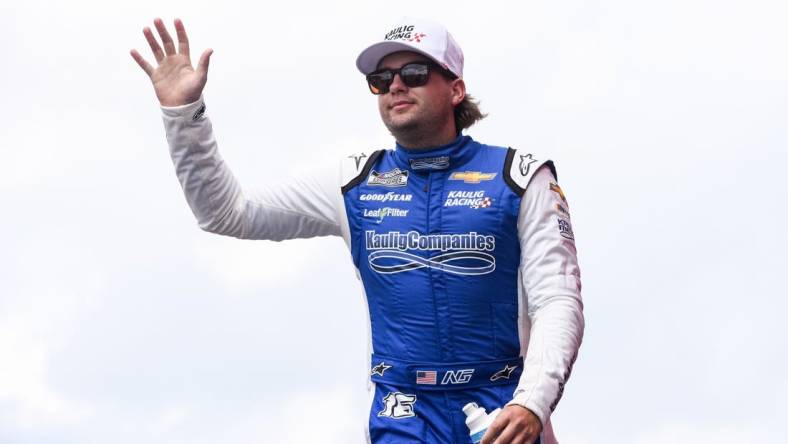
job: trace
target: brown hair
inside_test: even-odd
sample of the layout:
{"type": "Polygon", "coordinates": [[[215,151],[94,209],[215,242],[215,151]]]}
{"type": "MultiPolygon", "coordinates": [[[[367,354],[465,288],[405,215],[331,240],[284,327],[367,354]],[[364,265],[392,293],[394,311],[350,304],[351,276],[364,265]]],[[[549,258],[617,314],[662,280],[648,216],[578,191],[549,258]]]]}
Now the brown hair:
{"type": "MultiPolygon", "coordinates": [[[[454,118],[456,133],[460,134],[463,130],[468,128],[478,121],[486,117],[489,114],[482,113],[479,107],[479,101],[467,93],[461,103],[454,107],[454,118]]],[[[439,72],[449,81],[457,79],[457,75],[445,68],[435,64],[439,68],[439,72]]]]}
{"type": "Polygon", "coordinates": [[[486,117],[487,113],[482,113],[479,107],[479,102],[469,94],[466,95],[462,102],[454,108],[454,118],[456,130],[458,134],[463,130],[468,128],[478,121],[486,117]]]}

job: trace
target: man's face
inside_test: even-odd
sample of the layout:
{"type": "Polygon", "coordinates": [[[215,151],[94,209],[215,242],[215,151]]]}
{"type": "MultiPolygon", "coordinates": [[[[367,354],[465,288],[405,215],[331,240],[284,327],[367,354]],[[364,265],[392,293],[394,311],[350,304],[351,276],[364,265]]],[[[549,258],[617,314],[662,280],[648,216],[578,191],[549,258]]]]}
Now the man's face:
{"type": "MultiPolygon", "coordinates": [[[[384,124],[395,137],[400,134],[434,129],[439,132],[446,124],[453,125],[453,108],[461,100],[456,100],[456,92],[452,82],[440,74],[437,67],[431,67],[429,79],[426,85],[411,88],[404,84],[399,75],[395,76],[388,93],[379,95],[378,100],[379,111],[384,124]]],[[[384,57],[378,65],[379,69],[388,68],[397,69],[411,62],[430,61],[426,57],[416,53],[408,52],[397,52],[384,57]]]]}

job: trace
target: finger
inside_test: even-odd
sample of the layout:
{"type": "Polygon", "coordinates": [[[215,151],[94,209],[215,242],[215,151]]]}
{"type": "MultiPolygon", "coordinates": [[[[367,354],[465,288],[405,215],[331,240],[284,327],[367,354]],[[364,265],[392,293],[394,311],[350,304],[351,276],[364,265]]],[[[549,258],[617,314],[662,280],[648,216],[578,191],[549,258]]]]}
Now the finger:
{"type": "Polygon", "coordinates": [[[143,33],[153,53],[155,59],[159,64],[164,57],[164,54],[161,48],[155,38],[150,28],[146,27],[143,29],[143,33]]]}
{"type": "Polygon", "coordinates": [[[175,19],[174,23],[178,40],[178,52],[183,55],[189,56],[189,44],[188,37],[183,24],[180,19],[175,19]]]}
{"type": "Polygon", "coordinates": [[[213,49],[206,49],[202,54],[198,62],[197,69],[196,71],[203,76],[207,76],[208,67],[209,67],[210,58],[213,52],[213,49]]]}
{"type": "Polygon", "coordinates": [[[500,433],[506,425],[506,423],[500,415],[498,416],[488,428],[484,435],[480,444],[493,444],[500,433]]]}
{"type": "Polygon", "coordinates": [[[133,58],[141,68],[145,71],[148,76],[151,76],[154,69],[135,49],[131,49],[130,53],[133,58]]]}
{"type": "Polygon", "coordinates": [[[161,39],[164,50],[166,55],[172,55],[176,54],[175,47],[174,43],[165,26],[163,22],[160,18],[154,19],[154,24],[161,39]]]}
{"type": "Polygon", "coordinates": [[[532,435],[525,431],[521,431],[520,433],[516,434],[510,444],[534,444],[539,435],[532,435]]]}
{"type": "Polygon", "coordinates": [[[511,444],[515,443],[514,439],[516,438],[517,432],[517,428],[509,424],[500,433],[494,440],[494,444],[511,444]]]}

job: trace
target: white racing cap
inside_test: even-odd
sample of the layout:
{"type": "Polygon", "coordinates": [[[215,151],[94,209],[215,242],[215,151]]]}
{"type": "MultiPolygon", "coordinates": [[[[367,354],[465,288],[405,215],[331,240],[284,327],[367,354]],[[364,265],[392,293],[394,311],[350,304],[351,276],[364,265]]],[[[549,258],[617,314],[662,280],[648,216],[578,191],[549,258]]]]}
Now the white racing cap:
{"type": "Polygon", "coordinates": [[[382,40],[368,47],[360,53],[356,61],[357,68],[365,75],[370,73],[377,69],[379,62],[387,55],[401,51],[409,51],[416,52],[428,57],[444,68],[457,76],[462,77],[464,57],[461,49],[447,29],[441,24],[430,20],[408,17],[403,17],[392,27],[387,31],[382,40]]]}

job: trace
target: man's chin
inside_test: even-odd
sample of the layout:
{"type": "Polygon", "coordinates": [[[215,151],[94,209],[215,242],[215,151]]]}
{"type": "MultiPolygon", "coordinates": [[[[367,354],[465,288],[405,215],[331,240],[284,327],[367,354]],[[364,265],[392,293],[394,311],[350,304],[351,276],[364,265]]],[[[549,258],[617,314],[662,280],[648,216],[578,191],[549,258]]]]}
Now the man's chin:
{"type": "Polygon", "coordinates": [[[393,119],[384,123],[388,129],[393,135],[404,134],[409,134],[417,130],[419,126],[413,119],[393,119]]]}
{"type": "Polygon", "coordinates": [[[385,123],[387,127],[391,130],[394,128],[403,129],[411,128],[419,126],[418,118],[411,113],[393,113],[390,117],[385,123]]]}

